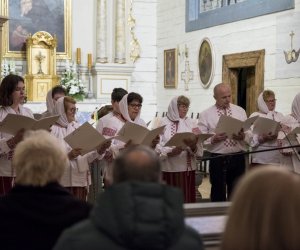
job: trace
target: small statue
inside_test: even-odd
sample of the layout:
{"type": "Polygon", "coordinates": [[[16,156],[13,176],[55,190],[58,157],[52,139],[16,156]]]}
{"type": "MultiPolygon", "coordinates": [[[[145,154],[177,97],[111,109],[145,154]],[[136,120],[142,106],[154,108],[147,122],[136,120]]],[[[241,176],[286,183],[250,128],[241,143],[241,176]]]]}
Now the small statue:
{"type": "Polygon", "coordinates": [[[39,54],[35,56],[35,57],[39,64],[39,69],[37,73],[38,74],[44,74],[42,70],[42,63],[43,61],[46,57],[43,55],[42,54],[40,50],[39,53],[39,54]]]}

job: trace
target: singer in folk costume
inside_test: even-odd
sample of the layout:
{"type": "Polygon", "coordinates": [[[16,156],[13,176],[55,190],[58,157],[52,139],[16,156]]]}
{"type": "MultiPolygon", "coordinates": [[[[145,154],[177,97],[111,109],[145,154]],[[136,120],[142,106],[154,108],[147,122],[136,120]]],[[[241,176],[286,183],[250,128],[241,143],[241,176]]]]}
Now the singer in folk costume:
{"type": "Polygon", "coordinates": [[[180,147],[164,147],[165,143],[173,136],[177,133],[184,132],[192,132],[196,134],[200,133],[198,126],[191,120],[193,119],[187,117],[187,113],[189,108],[190,102],[188,98],[184,96],[177,97],[174,97],[169,104],[167,116],[161,120],[161,126],[166,125],[164,133],[161,137],[161,141],[157,147],[157,150],[163,161],[162,168],[163,178],[167,184],[181,188],[184,194],[184,203],[191,203],[196,201],[195,184],[196,156],[202,156],[203,152],[202,147],[196,140],[185,141],[188,147],[184,149],[180,147]]]}
{"type": "MultiPolygon", "coordinates": [[[[252,113],[250,117],[258,116],[274,120],[274,121],[281,122],[284,117],[282,113],[275,111],[276,103],[275,93],[271,90],[264,90],[259,96],[257,102],[258,107],[259,111],[252,113]]],[[[252,151],[256,151],[270,149],[275,149],[278,147],[277,136],[278,138],[278,133],[274,134],[262,134],[258,135],[253,133],[251,129],[247,134],[249,144],[252,148],[252,151]]],[[[262,164],[271,164],[280,165],[280,155],[277,149],[272,151],[268,151],[263,153],[251,154],[251,167],[258,166],[262,164]]]]}

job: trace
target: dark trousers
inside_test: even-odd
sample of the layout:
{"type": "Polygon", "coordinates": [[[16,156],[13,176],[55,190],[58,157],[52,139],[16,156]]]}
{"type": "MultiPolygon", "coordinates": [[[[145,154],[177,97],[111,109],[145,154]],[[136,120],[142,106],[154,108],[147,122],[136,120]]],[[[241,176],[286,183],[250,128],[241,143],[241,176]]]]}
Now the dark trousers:
{"type": "Polygon", "coordinates": [[[243,154],[237,155],[223,155],[211,153],[210,156],[213,157],[210,161],[209,167],[211,187],[211,201],[224,201],[229,200],[235,185],[239,178],[239,177],[243,175],[245,171],[245,157],[243,154]]]}

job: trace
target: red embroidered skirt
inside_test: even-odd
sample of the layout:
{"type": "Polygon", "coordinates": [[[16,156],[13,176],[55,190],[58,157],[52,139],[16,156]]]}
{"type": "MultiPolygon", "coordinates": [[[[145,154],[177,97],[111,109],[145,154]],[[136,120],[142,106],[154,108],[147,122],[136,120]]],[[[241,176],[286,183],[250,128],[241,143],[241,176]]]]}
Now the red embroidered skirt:
{"type": "Polygon", "coordinates": [[[195,170],[191,171],[177,172],[163,172],[163,180],[169,185],[180,188],[183,192],[184,196],[184,202],[187,203],[193,203],[196,201],[195,182],[195,170]]]}

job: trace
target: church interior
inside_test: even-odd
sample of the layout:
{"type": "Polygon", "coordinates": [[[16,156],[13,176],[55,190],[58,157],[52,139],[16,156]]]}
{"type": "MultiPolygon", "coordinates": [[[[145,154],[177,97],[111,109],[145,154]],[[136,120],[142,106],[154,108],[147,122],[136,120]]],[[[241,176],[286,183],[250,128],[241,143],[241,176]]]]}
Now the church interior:
{"type": "MultiPolygon", "coordinates": [[[[190,99],[188,116],[197,121],[201,112],[215,103],[213,88],[221,82],[231,85],[233,103],[242,107],[248,116],[257,110],[257,98],[263,90],[270,89],[276,94],[276,110],[285,115],[290,114],[292,102],[296,94],[300,92],[300,0],[135,0],[61,0],[51,1],[39,0],[25,1],[0,0],[0,50],[1,78],[11,73],[24,77],[27,94],[27,101],[24,105],[36,113],[43,113],[46,109],[46,94],[56,84],[69,84],[70,79],[75,86],[73,94],[77,94],[78,119],[82,119],[82,123],[91,119],[91,115],[101,107],[110,103],[111,93],[114,88],[123,88],[130,92],[138,92],[143,98],[141,117],[153,129],[158,120],[166,115],[170,101],[176,96],[183,95],[190,99]]],[[[220,249],[220,239],[230,202],[203,203],[185,204],[186,222],[201,233],[206,249],[220,249]]],[[[203,177],[207,186],[202,192],[206,192],[210,187],[208,177],[203,177]]],[[[209,171],[204,167],[205,174],[209,171]]]]}

